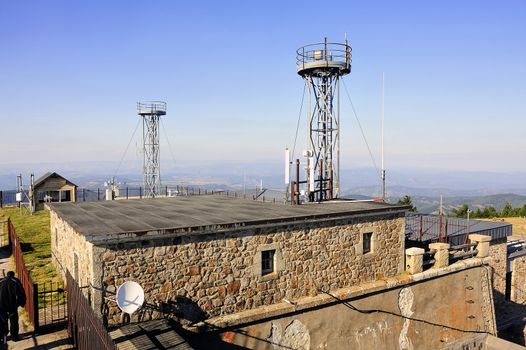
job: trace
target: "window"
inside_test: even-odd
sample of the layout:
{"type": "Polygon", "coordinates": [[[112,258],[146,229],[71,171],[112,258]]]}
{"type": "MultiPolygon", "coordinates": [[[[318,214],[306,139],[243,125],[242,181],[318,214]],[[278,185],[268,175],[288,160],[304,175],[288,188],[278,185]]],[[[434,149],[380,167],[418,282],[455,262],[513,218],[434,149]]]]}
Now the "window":
{"type": "Polygon", "coordinates": [[[365,254],[371,252],[371,244],[373,232],[368,232],[367,233],[363,233],[363,240],[362,253],[365,254]]]}
{"type": "Polygon", "coordinates": [[[262,276],[270,274],[274,272],[275,272],[274,263],[275,254],[276,250],[267,250],[261,252],[261,272],[262,276]]]}

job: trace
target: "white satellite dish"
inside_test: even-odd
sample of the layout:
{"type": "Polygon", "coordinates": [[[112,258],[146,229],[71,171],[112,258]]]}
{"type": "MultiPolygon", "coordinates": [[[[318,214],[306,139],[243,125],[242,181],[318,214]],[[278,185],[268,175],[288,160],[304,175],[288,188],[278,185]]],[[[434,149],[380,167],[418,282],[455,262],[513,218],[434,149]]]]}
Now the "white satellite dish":
{"type": "Polygon", "coordinates": [[[120,285],[117,290],[116,297],[116,301],[118,306],[120,310],[126,313],[131,315],[136,311],[143,305],[144,301],[144,290],[137,282],[133,281],[127,281],[120,285]]]}

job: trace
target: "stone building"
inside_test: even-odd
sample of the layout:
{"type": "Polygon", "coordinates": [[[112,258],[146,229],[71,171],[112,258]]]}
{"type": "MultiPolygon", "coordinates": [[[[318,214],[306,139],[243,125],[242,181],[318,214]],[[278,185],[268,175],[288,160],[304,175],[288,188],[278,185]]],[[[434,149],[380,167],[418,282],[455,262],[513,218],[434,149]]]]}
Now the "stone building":
{"type": "MultiPolygon", "coordinates": [[[[321,290],[334,290],[397,275],[404,271],[404,218],[406,207],[372,202],[335,201],[297,206],[260,202],[222,196],[193,196],[162,199],[48,204],[51,214],[51,241],[54,263],[62,274],[67,269],[81,285],[91,284],[94,288],[93,305],[111,325],[117,323],[121,316],[115,304],[102,298],[115,292],[117,286],[127,280],[136,280],[144,289],[147,302],[167,308],[183,301],[193,306],[183,318],[193,318],[199,312],[202,318],[218,317],[271,305],[286,300],[293,301],[301,297],[318,295],[321,290]]],[[[133,316],[143,319],[156,318],[162,316],[157,310],[133,316]]]]}
{"type": "Polygon", "coordinates": [[[77,199],[77,185],[68,180],[55,172],[48,172],[36,180],[34,184],[32,198],[34,198],[34,206],[37,211],[43,209],[46,202],[75,202],[77,199]]]}

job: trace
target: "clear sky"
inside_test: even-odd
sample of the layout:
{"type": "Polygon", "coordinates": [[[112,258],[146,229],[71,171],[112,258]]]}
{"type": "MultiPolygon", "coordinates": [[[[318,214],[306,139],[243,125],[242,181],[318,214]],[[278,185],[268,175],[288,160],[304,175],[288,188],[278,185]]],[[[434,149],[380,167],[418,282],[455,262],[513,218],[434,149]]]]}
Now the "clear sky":
{"type": "MultiPolygon", "coordinates": [[[[168,101],[168,114],[164,120],[165,130],[177,160],[199,160],[282,161],[284,146],[292,146],[304,83],[295,71],[295,50],[305,44],[322,41],[326,35],[331,41],[342,41],[346,32],[353,50],[353,72],[345,78],[370,144],[379,163],[381,86],[381,74],[385,71],[386,137],[386,167],[431,167],[435,168],[510,171],[526,171],[526,1],[268,1],[0,1],[0,163],[92,160],[119,161],[138,121],[134,106],[139,99],[158,99],[168,101]]],[[[370,160],[347,101],[342,98],[342,162],[346,167],[371,165],[370,160]]],[[[140,140],[136,135],[127,158],[141,158],[136,149],[140,140]]],[[[169,156],[163,131],[163,158],[169,156]]],[[[300,136],[304,137],[306,121],[303,116],[300,136]]]]}

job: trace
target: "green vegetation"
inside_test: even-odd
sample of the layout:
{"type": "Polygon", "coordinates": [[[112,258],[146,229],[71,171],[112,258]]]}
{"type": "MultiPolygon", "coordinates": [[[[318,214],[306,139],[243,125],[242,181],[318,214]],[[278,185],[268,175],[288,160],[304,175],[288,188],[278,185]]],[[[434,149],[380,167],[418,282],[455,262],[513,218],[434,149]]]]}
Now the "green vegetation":
{"type": "MultiPolygon", "coordinates": [[[[475,210],[470,212],[470,218],[497,218],[518,217],[522,217],[526,216],[526,203],[521,207],[514,207],[508,202],[501,211],[497,211],[494,206],[489,206],[482,209],[478,208],[475,210]]],[[[465,204],[460,207],[452,210],[452,216],[466,218],[469,208],[467,204],[465,204]]]]}
{"type": "MultiPolygon", "coordinates": [[[[20,215],[20,208],[4,208],[0,210],[0,216],[11,219],[21,243],[24,261],[33,281],[41,286],[47,283],[49,289],[49,283],[62,281],[51,261],[51,250],[50,221],[49,212],[45,210],[38,211],[30,215],[25,211],[20,215]]],[[[62,294],[53,293],[53,302],[62,301],[62,294]]],[[[43,307],[43,297],[39,296],[40,301],[39,306],[43,307]]],[[[47,294],[47,302],[50,303],[51,294],[47,294]]]]}
{"type": "Polygon", "coordinates": [[[412,199],[410,196],[406,195],[398,200],[397,204],[402,205],[408,205],[412,207],[408,210],[412,212],[417,212],[417,208],[413,205],[412,199]]]}

